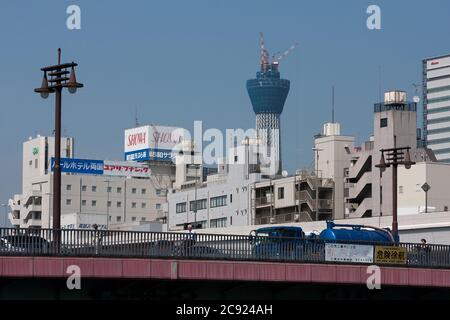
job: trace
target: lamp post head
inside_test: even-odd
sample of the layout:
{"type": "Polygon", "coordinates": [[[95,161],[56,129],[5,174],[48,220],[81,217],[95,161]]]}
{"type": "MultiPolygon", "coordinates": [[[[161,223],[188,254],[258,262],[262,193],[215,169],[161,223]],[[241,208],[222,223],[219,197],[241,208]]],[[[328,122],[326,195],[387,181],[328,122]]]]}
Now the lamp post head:
{"type": "Polygon", "coordinates": [[[409,147],[406,152],[405,158],[403,162],[406,169],[410,169],[413,164],[414,166],[415,162],[411,161],[411,155],[410,157],[409,147]]]}
{"type": "Polygon", "coordinates": [[[44,75],[41,86],[42,87],[34,89],[35,92],[40,93],[40,94],[43,99],[47,99],[50,93],[54,92],[54,90],[50,88],[49,88],[47,76],[46,72],[44,72],[44,75]]]}
{"type": "Polygon", "coordinates": [[[68,89],[69,93],[73,94],[76,93],[77,89],[83,87],[83,84],[77,82],[76,79],[75,70],[73,65],[71,68],[71,70],[69,80],[69,82],[65,85],[68,89]]]}
{"type": "Polygon", "coordinates": [[[386,163],[384,155],[384,154],[383,150],[382,153],[381,157],[380,162],[379,164],[374,167],[376,167],[380,168],[381,171],[384,171],[388,166],[389,168],[389,164],[386,163]]]}

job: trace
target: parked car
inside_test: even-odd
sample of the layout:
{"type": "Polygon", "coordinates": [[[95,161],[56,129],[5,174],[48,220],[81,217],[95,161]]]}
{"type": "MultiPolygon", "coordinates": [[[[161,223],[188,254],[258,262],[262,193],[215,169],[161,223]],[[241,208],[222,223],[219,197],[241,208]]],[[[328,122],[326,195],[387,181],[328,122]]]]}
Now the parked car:
{"type": "Polygon", "coordinates": [[[12,235],[8,235],[0,237],[0,252],[5,253],[11,252],[12,253],[35,254],[48,254],[50,251],[50,243],[45,239],[37,235],[27,234],[16,234],[12,235]]]}

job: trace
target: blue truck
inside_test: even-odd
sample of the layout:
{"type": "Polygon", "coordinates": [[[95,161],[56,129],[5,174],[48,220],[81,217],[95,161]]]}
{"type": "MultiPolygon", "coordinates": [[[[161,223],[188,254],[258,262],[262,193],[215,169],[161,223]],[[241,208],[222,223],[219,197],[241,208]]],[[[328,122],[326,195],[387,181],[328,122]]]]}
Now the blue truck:
{"type": "Polygon", "coordinates": [[[320,259],[324,253],[325,242],[345,242],[347,243],[356,242],[392,244],[399,242],[398,238],[396,239],[388,229],[384,229],[363,225],[337,224],[330,220],[327,223],[327,227],[318,234],[312,234],[306,235],[302,228],[298,226],[277,226],[265,227],[254,230],[250,233],[250,241],[252,245],[252,253],[256,258],[265,259],[292,259],[313,260],[320,259]]]}

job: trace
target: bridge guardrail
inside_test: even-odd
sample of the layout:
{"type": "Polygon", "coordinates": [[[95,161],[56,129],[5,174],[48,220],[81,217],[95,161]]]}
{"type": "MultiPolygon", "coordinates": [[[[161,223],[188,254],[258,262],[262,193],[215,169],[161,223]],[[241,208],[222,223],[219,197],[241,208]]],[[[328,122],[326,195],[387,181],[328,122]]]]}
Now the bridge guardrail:
{"type": "Polygon", "coordinates": [[[277,261],[296,263],[331,263],[378,264],[435,268],[450,268],[450,246],[445,245],[402,243],[382,243],[334,241],[307,238],[303,239],[295,238],[187,233],[146,232],[134,231],[63,229],[64,230],[0,228],[0,256],[56,256],[101,257],[154,258],[209,259],[224,260],[277,261]]]}

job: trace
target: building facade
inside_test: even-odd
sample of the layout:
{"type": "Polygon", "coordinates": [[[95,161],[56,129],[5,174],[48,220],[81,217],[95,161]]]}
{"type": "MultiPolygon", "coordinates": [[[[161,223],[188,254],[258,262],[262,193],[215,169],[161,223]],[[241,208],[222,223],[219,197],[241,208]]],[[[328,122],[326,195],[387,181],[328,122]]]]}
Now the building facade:
{"type": "MultiPolygon", "coordinates": [[[[406,93],[398,91],[386,92],[384,102],[375,104],[374,109],[374,119],[373,124],[374,136],[361,147],[354,148],[351,154],[352,158],[349,166],[347,181],[348,195],[346,199],[349,218],[369,217],[374,216],[392,215],[392,171],[389,167],[383,172],[375,166],[380,162],[382,149],[401,147],[410,147],[411,160],[418,163],[425,162],[435,162],[436,158],[431,150],[417,147],[416,112],[416,103],[406,102],[406,93]]],[[[412,176],[416,173],[411,170],[408,174],[412,176]]]]}
{"type": "Polygon", "coordinates": [[[351,160],[351,152],[354,148],[354,136],[349,136],[341,135],[339,123],[325,123],[323,133],[315,137],[315,146],[314,150],[316,154],[315,159],[316,168],[318,176],[327,179],[333,180],[333,219],[343,219],[345,216],[345,203],[344,198],[348,191],[345,186],[346,182],[346,178],[351,160]]]}
{"type": "MultiPolygon", "coordinates": [[[[153,221],[162,216],[162,211],[166,198],[167,191],[171,185],[172,179],[170,168],[164,167],[149,167],[131,162],[105,162],[101,174],[73,173],[63,172],[61,182],[61,219],[63,228],[89,228],[94,222],[102,228],[108,228],[112,229],[125,223],[153,221]],[[150,174],[143,175],[144,168],[150,174]]],[[[23,179],[22,194],[16,195],[9,201],[11,210],[10,221],[15,227],[32,228],[47,228],[52,225],[53,181],[52,164],[54,137],[37,137],[23,143],[23,179]]],[[[65,159],[73,159],[73,138],[62,138],[62,154],[65,159]]]]}
{"type": "Polygon", "coordinates": [[[450,55],[443,56],[425,59],[423,62],[423,123],[424,139],[427,146],[432,149],[439,162],[450,163],[450,55]]]}

